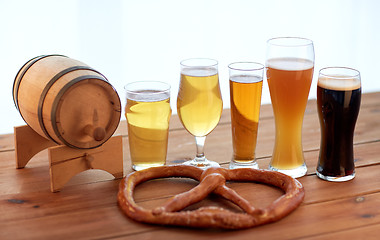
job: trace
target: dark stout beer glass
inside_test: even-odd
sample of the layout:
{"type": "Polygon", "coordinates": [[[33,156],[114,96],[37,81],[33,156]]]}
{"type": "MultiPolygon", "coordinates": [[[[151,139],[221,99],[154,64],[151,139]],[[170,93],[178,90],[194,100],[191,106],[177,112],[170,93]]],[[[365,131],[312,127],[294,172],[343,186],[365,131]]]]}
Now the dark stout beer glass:
{"type": "Polygon", "coordinates": [[[355,177],[355,173],[353,147],[353,139],[355,126],[359,112],[361,100],[361,85],[360,74],[358,70],[342,67],[329,67],[320,70],[317,88],[317,102],[321,131],[321,138],[319,160],[317,168],[317,176],[325,180],[338,182],[351,180],[355,177]]]}

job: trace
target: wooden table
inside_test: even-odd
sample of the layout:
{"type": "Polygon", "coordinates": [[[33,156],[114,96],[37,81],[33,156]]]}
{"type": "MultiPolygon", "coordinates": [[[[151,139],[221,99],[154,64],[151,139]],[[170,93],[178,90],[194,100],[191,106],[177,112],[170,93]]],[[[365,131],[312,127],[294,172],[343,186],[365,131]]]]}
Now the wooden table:
{"type": "MultiPolygon", "coordinates": [[[[378,238],[380,230],[380,92],[364,94],[355,133],[355,144],[356,176],[354,180],[342,183],[327,182],[317,178],[315,172],[318,156],[320,136],[318,119],[315,100],[309,101],[305,115],[303,130],[303,145],[308,171],[308,175],[298,179],[304,186],[306,195],[302,205],[288,216],[278,222],[250,229],[237,231],[211,230],[204,230],[141,224],[127,218],[118,208],[116,197],[120,180],[113,180],[112,176],[104,171],[96,170],[85,171],[71,179],[59,193],[50,193],[47,151],[42,151],[33,158],[24,169],[15,169],[13,134],[0,136],[0,239],[180,239],[295,239],[299,238],[316,239],[347,239],[378,238]]],[[[136,202],[147,208],[161,204],[174,194],[188,190],[198,184],[192,179],[165,179],[141,184],[136,190],[135,195],[136,202]]],[[[205,151],[208,158],[219,162],[223,167],[227,167],[232,153],[230,122],[230,111],[226,109],[217,128],[207,137],[205,151]]],[[[192,158],[195,153],[195,145],[193,137],[184,130],[177,117],[172,116],[168,150],[168,164],[176,164],[192,158]]],[[[272,153],[274,141],[274,122],[271,105],[264,105],[261,110],[257,151],[258,163],[261,168],[267,168],[272,153]]],[[[255,183],[229,183],[231,187],[258,207],[264,207],[283,193],[279,189],[255,183]]],[[[125,174],[131,173],[125,122],[121,122],[116,134],[123,134],[125,174]]],[[[226,206],[225,202],[217,197],[211,196],[193,207],[204,205],[226,206]]]]}

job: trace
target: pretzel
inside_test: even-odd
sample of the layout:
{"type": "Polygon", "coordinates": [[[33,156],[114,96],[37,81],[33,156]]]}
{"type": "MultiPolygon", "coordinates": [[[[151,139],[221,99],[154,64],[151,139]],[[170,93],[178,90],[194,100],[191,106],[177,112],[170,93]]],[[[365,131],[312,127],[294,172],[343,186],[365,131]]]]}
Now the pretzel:
{"type": "Polygon", "coordinates": [[[179,165],[150,168],[132,173],[123,179],[119,185],[118,202],[121,209],[125,214],[136,221],[154,224],[167,225],[173,225],[202,228],[244,229],[273,222],[286,216],[298,207],[301,203],[304,197],[304,190],[302,184],[298,181],[282,173],[266,170],[258,170],[245,168],[241,169],[234,169],[230,170],[221,168],[209,168],[205,170],[191,166],[179,165]],[[151,210],[144,209],[136,204],[133,197],[133,191],[138,184],[152,179],[168,177],[182,177],[191,178],[200,182],[197,186],[186,192],[176,195],[167,201],[165,205],[151,210]],[[225,185],[225,181],[238,181],[259,182],[275,186],[283,190],[286,193],[265,208],[259,209],[253,207],[247,200],[243,198],[230,188],[225,185]],[[180,211],[192,204],[200,201],[212,193],[219,195],[240,207],[244,212],[240,213],[234,212],[218,207],[203,207],[196,210],[180,211]]]}

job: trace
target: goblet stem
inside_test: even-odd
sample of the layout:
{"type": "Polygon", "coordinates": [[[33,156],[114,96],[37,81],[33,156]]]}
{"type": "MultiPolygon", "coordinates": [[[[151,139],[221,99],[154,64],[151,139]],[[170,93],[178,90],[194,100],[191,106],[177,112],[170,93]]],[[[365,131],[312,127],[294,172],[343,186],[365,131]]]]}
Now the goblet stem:
{"type": "Polygon", "coordinates": [[[209,167],[220,167],[220,166],[217,162],[211,161],[210,161],[205,157],[204,152],[204,145],[206,137],[207,136],[197,136],[195,137],[197,152],[196,156],[194,159],[187,161],[182,164],[186,165],[195,166],[200,168],[205,169],[209,167]]]}
{"type": "Polygon", "coordinates": [[[204,147],[206,136],[195,136],[195,137],[197,152],[196,156],[195,161],[200,162],[205,162],[206,160],[204,153],[204,147]]]}

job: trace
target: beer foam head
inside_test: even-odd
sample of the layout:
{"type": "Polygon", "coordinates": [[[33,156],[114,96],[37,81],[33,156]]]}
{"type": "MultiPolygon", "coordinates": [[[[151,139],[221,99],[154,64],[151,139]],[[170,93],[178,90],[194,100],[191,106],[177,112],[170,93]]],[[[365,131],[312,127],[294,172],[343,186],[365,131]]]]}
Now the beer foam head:
{"type": "Polygon", "coordinates": [[[211,67],[202,67],[186,68],[186,67],[181,70],[181,73],[184,75],[198,77],[212,76],[218,74],[218,72],[217,68],[211,67]]]}
{"type": "Polygon", "coordinates": [[[351,68],[343,67],[328,67],[322,68],[319,72],[319,77],[318,84],[319,86],[327,89],[344,91],[357,89],[361,87],[360,75],[359,71],[351,68]]]}
{"type": "Polygon", "coordinates": [[[234,82],[243,83],[255,83],[260,82],[264,79],[261,76],[257,75],[232,75],[231,77],[230,75],[230,80],[234,82]]]}
{"type": "Polygon", "coordinates": [[[318,86],[322,87],[326,89],[344,91],[357,89],[361,87],[361,82],[359,78],[357,78],[350,76],[340,75],[337,75],[333,76],[320,76],[318,80],[318,86]]]}
{"type": "Polygon", "coordinates": [[[274,58],[272,59],[268,59],[266,63],[267,67],[280,70],[291,71],[299,71],[306,70],[314,67],[314,62],[310,60],[306,59],[298,58],[274,58]]]}
{"type": "Polygon", "coordinates": [[[152,90],[140,90],[142,91],[138,91],[127,93],[127,98],[138,102],[156,102],[165,100],[169,98],[170,98],[170,92],[164,92],[152,90]]]}
{"type": "Polygon", "coordinates": [[[157,81],[136,81],[138,82],[133,82],[126,85],[124,88],[126,92],[127,99],[128,99],[140,102],[150,102],[161,101],[170,98],[170,85],[166,83],[157,81]]]}

